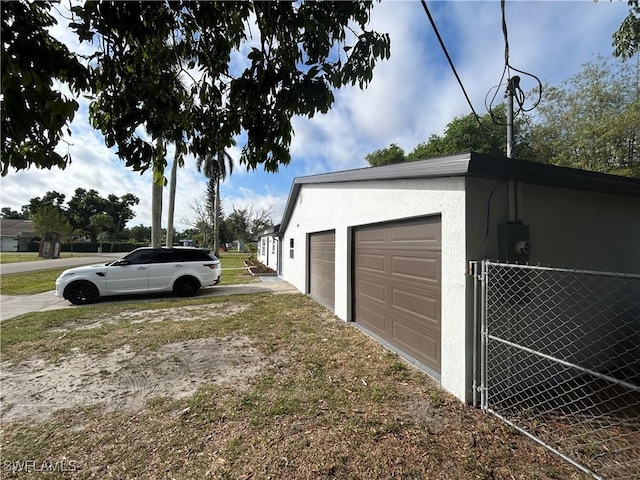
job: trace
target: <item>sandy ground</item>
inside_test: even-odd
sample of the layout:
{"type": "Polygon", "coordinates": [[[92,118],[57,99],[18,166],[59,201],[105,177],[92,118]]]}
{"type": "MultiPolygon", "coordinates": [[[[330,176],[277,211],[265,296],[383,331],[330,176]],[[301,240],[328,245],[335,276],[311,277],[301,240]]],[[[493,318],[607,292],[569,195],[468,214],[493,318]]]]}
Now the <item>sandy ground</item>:
{"type": "MultiPolygon", "coordinates": [[[[134,410],[143,407],[147,400],[157,397],[179,398],[191,395],[202,383],[233,384],[235,388],[241,388],[267,364],[268,360],[255,349],[247,338],[239,337],[199,339],[168,344],[153,352],[135,353],[126,345],[107,354],[97,356],[80,353],[66,357],[56,364],[48,363],[41,359],[31,359],[15,365],[5,362],[0,363],[0,420],[4,422],[17,420],[44,421],[59,409],[103,404],[106,410],[134,410]]],[[[154,310],[152,318],[143,312],[122,312],[132,323],[174,321],[194,321],[202,316],[201,308],[206,308],[210,316],[212,305],[204,306],[181,307],[179,318],[172,309],[154,310]]],[[[90,323],[65,325],[61,330],[96,328],[106,322],[112,322],[119,319],[105,318],[90,323]]],[[[246,306],[225,302],[217,305],[219,316],[235,314],[246,306]]]]}

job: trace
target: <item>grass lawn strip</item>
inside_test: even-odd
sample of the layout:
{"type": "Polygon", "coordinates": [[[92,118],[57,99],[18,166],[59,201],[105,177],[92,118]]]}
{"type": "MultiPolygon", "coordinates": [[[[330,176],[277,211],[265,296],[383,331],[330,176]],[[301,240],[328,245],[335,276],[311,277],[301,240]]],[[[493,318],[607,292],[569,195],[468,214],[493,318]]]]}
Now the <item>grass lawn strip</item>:
{"type": "Polygon", "coordinates": [[[81,310],[63,310],[26,315],[2,323],[2,462],[32,459],[37,462],[73,461],[73,472],[3,472],[3,478],[156,478],[283,479],[331,478],[348,479],[389,478],[418,479],[577,479],[586,477],[494,418],[460,403],[419,371],[303,295],[254,295],[180,300],[181,310],[175,312],[176,302],[98,306],[81,310]],[[16,388],[17,377],[8,376],[28,373],[38,377],[39,384],[22,395],[53,395],[51,385],[67,402],[16,420],[10,419],[25,406],[9,404],[7,388],[16,388]],[[78,376],[64,381],[65,388],[52,382],[76,361],[78,376]],[[79,394],[91,390],[104,393],[104,398],[75,400],[79,394]],[[238,372],[238,377],[225,377],[228,371],[238,372]]]}

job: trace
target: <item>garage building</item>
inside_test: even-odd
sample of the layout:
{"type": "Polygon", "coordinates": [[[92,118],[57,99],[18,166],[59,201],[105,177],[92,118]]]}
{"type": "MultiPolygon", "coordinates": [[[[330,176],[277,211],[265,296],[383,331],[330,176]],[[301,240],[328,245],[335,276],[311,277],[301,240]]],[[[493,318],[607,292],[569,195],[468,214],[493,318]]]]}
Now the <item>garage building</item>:
{"type": "Polygon", "coordinates": [[[493,259],[559,267],[640,274],[640,180],[479,154],[468,154],[295,178],[279,230],[282,248],[278,270],[283,278],[346,321],[351,321],[441,382],[442,386],[463,401],[471,401],[474,311],[473,282],[468,272],[469,260],[493,259]]]}

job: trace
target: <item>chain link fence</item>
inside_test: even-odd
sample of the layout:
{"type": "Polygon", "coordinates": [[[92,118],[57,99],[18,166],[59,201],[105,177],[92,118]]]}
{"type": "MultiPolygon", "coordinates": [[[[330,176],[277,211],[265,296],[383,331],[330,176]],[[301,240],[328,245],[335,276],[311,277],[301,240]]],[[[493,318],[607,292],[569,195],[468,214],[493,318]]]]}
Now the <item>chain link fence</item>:
{"type": "Polygon", "coordinates": [[[619,274],[503,264],[485,261],[474,265],[478,311],[476,382],[474,390],[483,409],[497,416],[595,478],[618,479],[640,479],[640,275],[619,274]]]}

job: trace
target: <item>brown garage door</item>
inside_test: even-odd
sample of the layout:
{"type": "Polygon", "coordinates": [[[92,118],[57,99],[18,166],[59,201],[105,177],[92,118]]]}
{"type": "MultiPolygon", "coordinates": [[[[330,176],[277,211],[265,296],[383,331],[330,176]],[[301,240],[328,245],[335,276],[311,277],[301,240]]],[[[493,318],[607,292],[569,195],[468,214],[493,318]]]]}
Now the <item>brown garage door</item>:
{"type": "Polygon", "coordinates": [[[311,234],[309,243],[310,253],[309,288],[310,296],[333,311],[335,302],[335,231],[311,234]]]}
{"type": "Polygon", "coordinates": [[[437,216],[415,220],[396,222],[357,228],[354,233],[354,293],[354,311],[355,321],[437,372],[440,373],[441,345],[441,320],[440,316],[441,290],[441,217],[437,216]]]}

